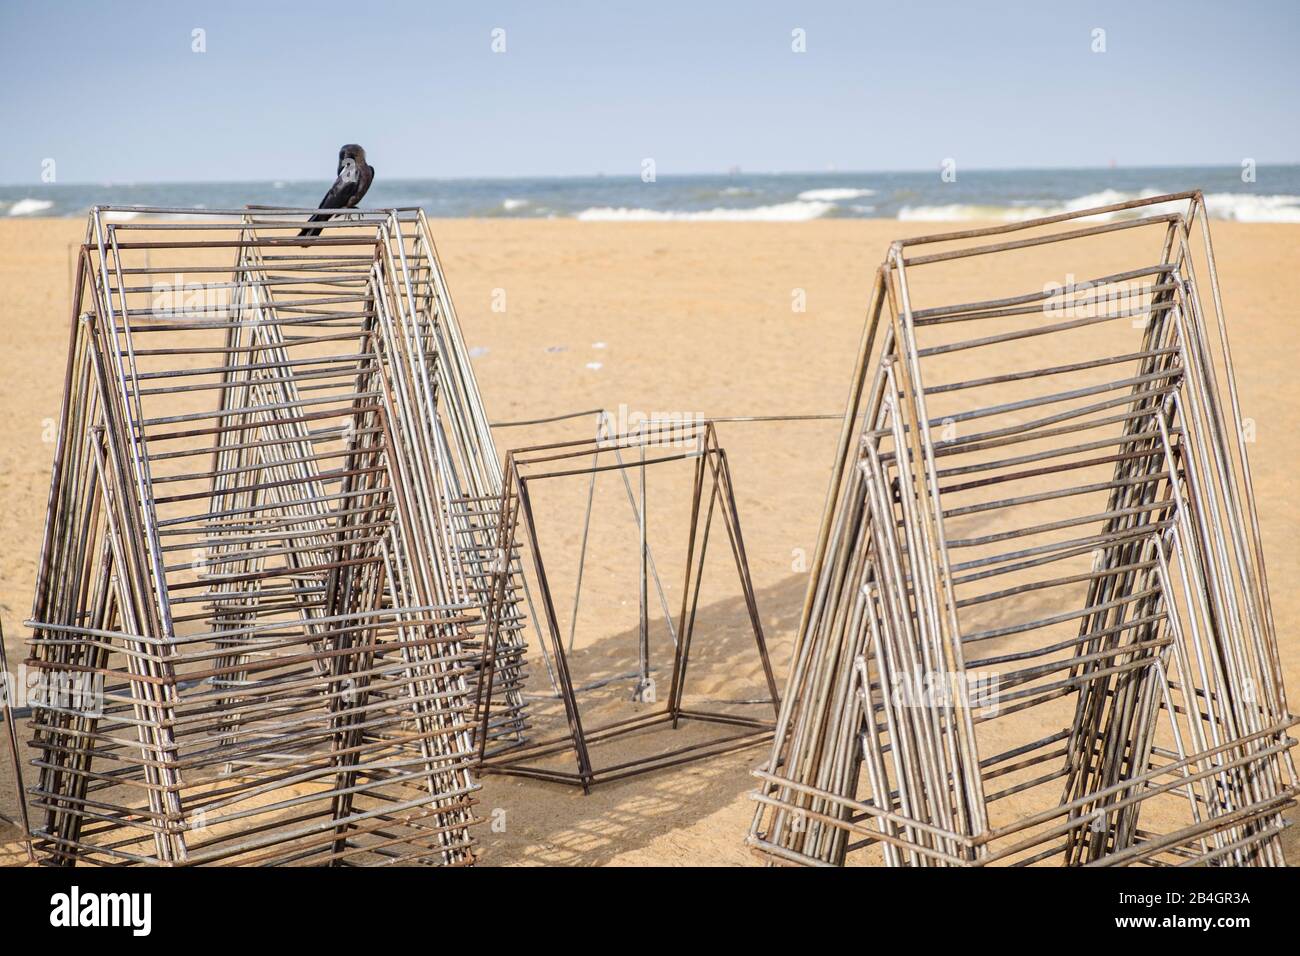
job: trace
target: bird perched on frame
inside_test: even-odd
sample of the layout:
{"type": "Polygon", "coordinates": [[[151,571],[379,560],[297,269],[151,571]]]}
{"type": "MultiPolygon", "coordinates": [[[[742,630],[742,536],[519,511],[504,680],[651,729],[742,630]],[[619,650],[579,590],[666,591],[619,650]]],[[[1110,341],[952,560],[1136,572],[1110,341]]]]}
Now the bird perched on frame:
{"type": "MultiPolygon", "coordinates": [[[[374,168],[367,164],[365,150],[358,144],[346,144],[340,148],[336,179],[319,204],[320,209],[343,209],[356,207],[367,192],[374,178],[374,168]]],[[[308,227],[300,230],[299,237],[315,237],[321,233],[321,229],[308,227]]],[[[310,218],[309,222],[321,222],[330,220],[333,215],[317,213],[310,218]]]]}

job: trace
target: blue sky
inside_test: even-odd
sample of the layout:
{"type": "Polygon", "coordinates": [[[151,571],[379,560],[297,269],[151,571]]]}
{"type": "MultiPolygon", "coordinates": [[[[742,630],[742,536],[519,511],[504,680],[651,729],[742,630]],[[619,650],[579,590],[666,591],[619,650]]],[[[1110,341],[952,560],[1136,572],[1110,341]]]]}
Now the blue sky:
{"type": "Polygon", "coordinates": [[[43,158],[55,158],[60,183],[329,178],[339,144],[360,141],[385,178],[637,174],[642,158],[654,157],[660,175],[742,169],[751,171],[930,169],[952,156],[963,169],[1072,166],[1279,163],[1300,161],[1299,2],[1039,3],[659,2],[456,3],[361,0],[354,3],[226,0],[117,3],[70,0],[5,0],[0,7],[0,183],[39,182],[43,158]],[[206,53],[191,52],[193,29],[206,30],[206,53]],[[806,30],[806,53],[791,52],[793,29],[806,30]],[[491,51],[493,29],[505,29],[506,53],[491,51]],[[1094,28],[1105,29],[1106,53],[1092,52],[1094,28]]]}

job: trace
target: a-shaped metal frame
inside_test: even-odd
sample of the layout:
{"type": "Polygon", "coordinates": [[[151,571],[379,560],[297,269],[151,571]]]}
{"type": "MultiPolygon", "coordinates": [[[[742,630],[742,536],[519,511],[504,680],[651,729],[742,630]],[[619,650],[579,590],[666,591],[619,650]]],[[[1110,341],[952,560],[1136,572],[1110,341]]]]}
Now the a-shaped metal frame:
{"type": "MultiPolygon", "coordinates": [[[[507,455],[498,540],[511,543],[498,554],[498,568],[506,568],[515,550],[521,524],[537,586],[544,624],[542,639],[549,643],[569,732],[505,751],[485,760],[481,772],[524,776],[589,788],[602,783],[744,749],[770,740],[774,721],[725,712],[687,707],[683,702],[706,553],[716,513],[726,532],[772,706],[777,708],[777,689],[756,604],[725,451],[718,445],[713,423],[650,423],[636,432],[511,450],[507,455]],[[677,626],[670,687],[665,703],[633,717],[590,728],[584,723],[561,628],[538,536],[530,486],[538,481],[638,470],[644,491],[645,469],[684,460],[695,462],[682,600],[677,626]],[[725,736],[601,767],[592,759],[592,746],[620,737],[666,727],[677,728],[684,720],[714,723],[736,729],[725,736]],[[570,751],[575,756],[576,773],[538,764],[570,751]]],[[[641,686],[648,680],[649,589],[652,576],[647,539],[647,514],[643,497],[639,510],[641,686]]],[[[504,597],[509,578],[500,573],[497,594],[504,597]]],[[[483,667],[491,683],[492,661],[483,667]]]]}
{"type": "Polygon", "coordinates": [[[423,219],[390,211],[354,212],[307,239],[296,237],[307,210],[213,211],[103,208],[93,210],[79,261],[67,379],[34,607],[30,665],[49,675],[82,675],[93,683],[94,707],[55,698],[32,709],[35,780],[28,790],[35,850],[45,864],[464,864],[474,862],[471,694],[482,652],[471,637],[486,627],[457,551],[458,526],[446,503],[456,496],[439,442],[426,336],[438,332],[427,301],[436,268],[423,219]]]}
{"type": "Polygon", "coordinates": [[[1287,711],[1246,451],[1251,425],[1239,408],[1203,197],[1185,192],[1029,221],[895,242],[877,275],[773,751],[763,768],[749,844],[768,862],[840,864],[851,858],[890,865],[1281,865],[1279,835],[1297,791],[1287,711]],[[990,278],[1008,257],[1020,273],[1043,274],[1042,287],[988,299],[990,278]],[[952,305],[953,290],[973,286],[986,297],[952,305]],[[1105,274],[1074,266],[1085,253],[1105,274]]]}
{"type": "MultiPolygon", "coordinates": [[[[495,538],[502,482],[502,467],[460,324],[425,214],[418,206],[390,211],[398,226],[386,233],[388,253],[400,268],[402,297],[409,304],[407,353],[411,361],[409,373],[401,382],[409,400],[428,410],[423,427],[414,434],[416,460],[436,463],[447,491],[441,504],[453,533],[450,559],[462,567],[464,589],[455,598],[486,605],[491,561],[497,550],[495,538]]],[[[493,714],[485,729],[489,752],[525,741],[528,721],[523,692],[526,675],[525,602],[531,605],[519,558],[515,555],[507,588],[506,609],[498,628],[493,658],[496,662],[491,703],[493,714]]],[[[476,647],[481,639],[481,627],[473,625],[466,647],[476,647]]],[[[249,207],[264,218],[271,212],[267,207],[249,207]]]]}
{"type": "MultiPolygon", "coordinates": [[[[394,259],[401,262],[406,296],[413,305],[410,352],[417,361],[418,375],[412,377],[422,402],[434,411],[427,434],[428,447],[447,485],[446,508],[453,536],[451,559],[462,567],[468,598],[485,608],[493,575],[490,565],[498,550],[496,538],[503,471],[469,354],[425,214],[419,207],[396,209],[393,214],[400,227],[388,233],[394,259]]],[[[531,615],[531,601],[519,556],[514,554],[496,629],[490,721],[474,723],[483,729],[488,753],[524,742],[529,724],[523,689],[527,675],[524,625],[531,615]]],[[[466,645],[473,648],[482,639],[476,624],[466,645]]],[[[471,676],[471,685],[477,686],[478,674],[471,676]]]]}

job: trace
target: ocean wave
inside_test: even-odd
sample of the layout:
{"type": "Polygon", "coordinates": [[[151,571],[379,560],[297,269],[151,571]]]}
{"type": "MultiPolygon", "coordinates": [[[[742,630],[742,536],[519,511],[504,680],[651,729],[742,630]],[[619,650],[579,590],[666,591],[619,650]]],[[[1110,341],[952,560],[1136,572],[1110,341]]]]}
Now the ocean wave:
{"type": "MultiPolygon", "coordinates": [[[[897,218],[902,221],[958,221],[977,220],[1000,221],[1021,221],[1072,212],[1097,206],[1107,205],[1160,195],[1158,191],[1146,190],[1136,193],[1126,193],[1110,189],[1055,203],[1006,205],[992,204],[954,204],[931,206],[902,206],[897,218]]],[[[1097,220],[1114,218],[1117,214],[1113,213],[1084,218],[1097,220]]]]}
{"type": "MultiPolygon", "coordinates": [[[[1029,204],[1011,206],[978,204],[954,204],[935,206],[903,206],[896,217],[903,221],[1021,221],[1161,195],[1161,190],[1147,189],[1136,192],[1125,192],[1109,189],[1057,203],[1029,204]]],[[[1300,195],[1260,195],[1240,193],[1205,194],[1206,209],[1211,219],[1250,222],[1300,222],[1300,195]]],[[[1104,221],[1185,210],[1186,204],[1182,200],[1143,207],[1139,210],[1126,210],[1086,217],[1080,220],[1104,221]]]]}
{"type": "Polygon", "coordinates": [[[506,211],[512,211],[526,207],[531,204],[530,200],[519,198],[505,198],[502,202],[502,208],[506,211]]]}
{"type": "Polygon", "coordinates": [[[613,207],[592,207],[579,212],[575,218],[582,221],[805,221],[820,218],[835,208],[834,202],[818,201],[795,201],[785,203],[747,208],[718,208],[696,211],[674,210],[657,210],[641,208],[613,207]]]}
{"type": "Polygon", "coordinates": [[[823,188],[804,191],[798,194],[797,199],[807,201],[817,201],[836,202],[844,200],[860,198],[876,195],[876,190],[864,188],[823,188]]]}
{"type": "Polygon", "coordinates": [[[34,215],[44,211],[54,206],[52,201],[29,198],[25,198],[15,202],[8,210],[8,216],[17,216],[34,215]]]}

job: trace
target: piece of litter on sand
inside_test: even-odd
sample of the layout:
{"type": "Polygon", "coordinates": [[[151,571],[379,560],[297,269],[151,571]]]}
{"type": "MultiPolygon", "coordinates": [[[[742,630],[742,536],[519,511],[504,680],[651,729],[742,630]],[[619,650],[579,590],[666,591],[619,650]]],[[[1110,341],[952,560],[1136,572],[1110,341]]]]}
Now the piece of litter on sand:
{"type": "Polygon", "coordinates": [[[471,347],[468,353],[471,358],[477,358],[489,354],[489,348],[485,347],[471,347]]]}
{"type": "Polygon", "coordinates": [[[602,362],[586,362],[586,368],[593,370],[598,370],[602,368],[602,362]]]}
{"type": "Polygon", "coordinates": [[[601,341],[599,342],[594,342],[591,347],[594,349],[605,349],[607,346],[605,342],[601,341]]]}
{"type": "Polygon", "coordinates": [[[554,345],[545,347],[545,351],[549,353],[557,353],[567,351],[567,346],[561,345],[554,345]]]}

